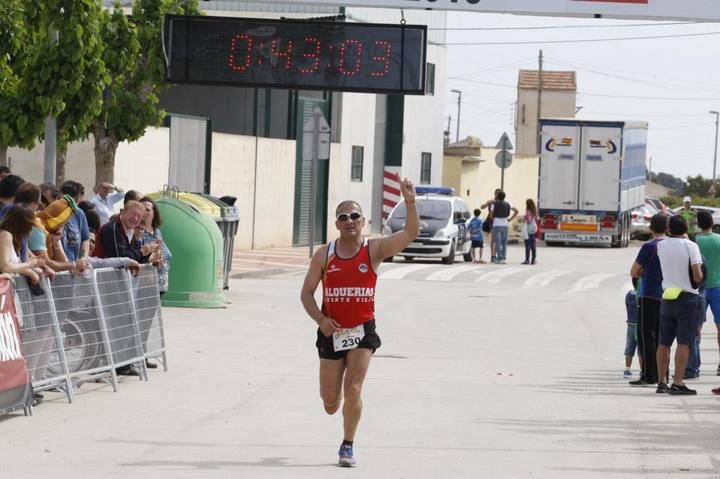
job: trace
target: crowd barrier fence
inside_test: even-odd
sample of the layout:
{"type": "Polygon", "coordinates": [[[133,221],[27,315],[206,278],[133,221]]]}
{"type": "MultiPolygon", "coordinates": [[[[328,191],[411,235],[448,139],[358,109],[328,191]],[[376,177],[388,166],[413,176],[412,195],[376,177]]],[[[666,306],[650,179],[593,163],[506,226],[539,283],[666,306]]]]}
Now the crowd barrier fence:
{"type": "MultiPolygon", "coordinates": [[[[147,380],[146,360],[152,358],[158,360],[167,372],[167,358],[157,273],[155,267],[144,265],[136,276],[127,270],[106,268],[90,270],[84,274],[58,273],[53,281],[43,278],[38,288],[31,287],[25,277],[15,277],[13,289],[23,351],[34,392],[52,390],[64,392],[69,403],[73,402],[75,389],[87,381],[107,381],[116,392],[118,388],[117,368],[133,366],[138,372],[140,380],[147,380]]],[[[24,408],[26,414],[32,414],[31,404],[24,403],[17,406],[24,408]]],[[[0,413],[9,411],[0,407],[0,413]]]]}

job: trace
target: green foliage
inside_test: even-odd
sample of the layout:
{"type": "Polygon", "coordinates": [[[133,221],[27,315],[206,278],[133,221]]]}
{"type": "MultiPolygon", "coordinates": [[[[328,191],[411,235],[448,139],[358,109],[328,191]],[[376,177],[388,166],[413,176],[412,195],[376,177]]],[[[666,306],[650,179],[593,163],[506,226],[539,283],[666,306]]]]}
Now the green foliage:
{"type": "MultiPolygon", "coordinates": [[[[720,208],[720,198],[715,197],[699,196],[691,196],[693,205],[707,206],[720,208]]],[[[666,196],[661,198],[661,201],[671,208],[677,207],[682,205],[682,196],[666,196]]]]}
{"type": "Polygon", "coordinates": [[[165,86],[165,63],[162,45],[162,23],[165,14],[184,14],[195,15],[200,13],[197,0],[138,0],[133,4],[132,17],[126,17],[117,5],[112,13],[105,16],[103,21],[102,38],[106,46],[104,60],[110,75],[110,83],[106,89],[101,114],[95,125],[94,131],[96,135],[103,134],[118,142],[125,141],[134,141],[142,137],[148,126],[160,126],[165,114],[159,107],[159,93],[165,86]]]}

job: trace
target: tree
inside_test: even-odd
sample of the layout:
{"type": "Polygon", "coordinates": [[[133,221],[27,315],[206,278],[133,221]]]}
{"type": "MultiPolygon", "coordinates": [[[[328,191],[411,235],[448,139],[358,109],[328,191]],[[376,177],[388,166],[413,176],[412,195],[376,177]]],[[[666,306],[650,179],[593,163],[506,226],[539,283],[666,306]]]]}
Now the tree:
{"type": "Polygon", "coordinates": [[[7,165],[7,149],[11,146],[30,148],[34,146],[36,138],[42,133],[44,120],[52,106],[52,101],[41,92],[34,92],[27,79],[28,72],[33,70],[34,62],[52,53],[48,51],[40,51],[38,34],[33,35],[26,27],[26,17],[33,13],[32,5],[22,0],[1,0],[0,5],[0,165],[7,165]]]}
{"type": "Polygon", "coordinates": [[[106,13],[103,18],[102,37],[105,47],[103,58],[111,80],[104,90],[101,112],[91,127],[95,142],[96,183],[103,181],[114,182],[115,155],[120,141],[135,141],[143,136],[148,126],[160,126],[165,114],[159,107],[159,92],[167,86],[164,78],[165,72],[162,44],[162,23],[165,14],[199,15],[198,0],[136,0],[133,6],[131,18],[126,17],[117,4],[111,13],[106,13]]]}
{"type": "Polygon", "coordinates": [[[686,180],[687,185],[685,190],[685,194],[690,196],[703,197],[708,196],[708,191],[712,183],[712,179],[705,179],[702,175],[698,175],[694,177],[688,176],[686,180]]]}
{"type": "Polygon", "coordinates": [[[672,175],[667,173],[660,172],[656,174],[654,173],[651,174],[651,181],[658,183],[663,186],[672,190],[676,194],[680,195],[684,193],[686,185],[683,180],[672,175]]]}
{"type": "Polygon", "coordinates": [[[102,104],[102,96],[105,85],[110,82],[102,55],[103,47],[100,35],[101,27],[102,10],[97,0],[73,0],[63,11],[59,28],[59,36],[60,58],[71,59],[73,63],[65,64],[73,73],[61,70],[61,74],[69,77],[68,86],[63,96],[65,107],[57,118],[57,137],[56,180],[59,185],[65,178],[65,168],[68,144],[72,142],[87,139],[92,122],[100,115],[102,104]]]}

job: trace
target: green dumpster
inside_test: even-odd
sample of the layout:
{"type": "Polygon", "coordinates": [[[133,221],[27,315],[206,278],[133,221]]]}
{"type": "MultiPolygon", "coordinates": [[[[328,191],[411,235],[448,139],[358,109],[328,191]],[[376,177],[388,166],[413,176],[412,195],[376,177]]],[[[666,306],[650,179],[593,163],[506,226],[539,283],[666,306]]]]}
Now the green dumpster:
{"type": "Polygon", "coordinates": [[[169,288],[162,298],[162,305],[167,306],[207,308],[225,307],[226,300],[223,290],[223,238],[215,222],[210,217],[189,204],[170,197],[159,197],[156,202],[163,221],[161,228],[164,240],[173,254],[169,280],[169,288]]]}

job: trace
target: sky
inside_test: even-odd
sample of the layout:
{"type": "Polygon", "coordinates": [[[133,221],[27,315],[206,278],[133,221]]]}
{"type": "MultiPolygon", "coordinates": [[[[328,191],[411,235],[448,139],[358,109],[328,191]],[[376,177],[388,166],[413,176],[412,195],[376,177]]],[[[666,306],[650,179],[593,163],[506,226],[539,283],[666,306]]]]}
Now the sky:
{"type": "MultiPolygon", "coordinates": [[[[701,23],[665,24],[658,22],[629,21],[605,19],[578,19],[449,12],[448,17],[448,79],[444,117],[451,116],[451,141],[455,139],[457,108],[457,96],[451,89],[462,90],[460,138],[472,135],[480,138],[485,145],[494,146],[504,131],[514,140],[513,115],[519,69],[537,69],[539,50],[543,50],[545,70],[573,70],[577,72],[577,106],[582,107],[577,118],[643,121],[649,123],[648,156],[652,158],[652,171],[669,173],[683,178],[700,174],[708,178],[712,177],[715,146],[715,117],[709,110],[720,111],[720,24],[701,23]],[[615,41],[583,42],[578,40],[638,37],[666,37],[664,38],[615,41]],[[572,41],[568,43],[538,43],[542,41],[572,41]],[[480,45],[451,45],[454,43],[484,43],[480,45]],[[453,30],[459,28],[482,28],[486,30],[453,30]],[[512,46],[507,42],[529,42],[512,46]]],[[[720,160],[717,174],[720,178],[720,160]]]]}

